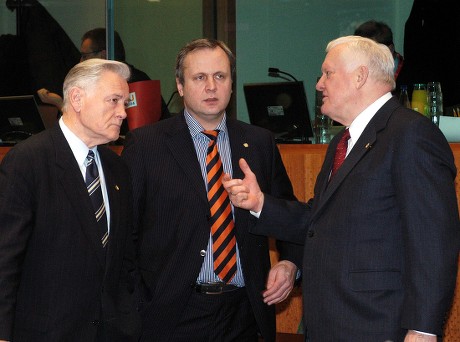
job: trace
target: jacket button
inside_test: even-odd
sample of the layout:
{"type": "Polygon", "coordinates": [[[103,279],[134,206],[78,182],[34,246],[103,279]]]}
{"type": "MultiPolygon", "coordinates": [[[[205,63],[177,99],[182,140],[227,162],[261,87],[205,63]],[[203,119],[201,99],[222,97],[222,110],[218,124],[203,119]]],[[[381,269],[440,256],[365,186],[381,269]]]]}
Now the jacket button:
{"type": "Polygon", "coordinates": [[[200,256],[205,257],[206,255],[206,251],[205,250],[201,250],[200,252],[200,256]]]}
{"type": "Polygon", "coordinates": [[[100,324],[100,321],[98,320],[94,320],[90,323],[97,326],[100,324]]]}
{"type": "Polygon", "coordinates": [[[315,233],[313,230],[309,230],[307,234],[308,237],[310,238],[314,237],[315,233]]]}

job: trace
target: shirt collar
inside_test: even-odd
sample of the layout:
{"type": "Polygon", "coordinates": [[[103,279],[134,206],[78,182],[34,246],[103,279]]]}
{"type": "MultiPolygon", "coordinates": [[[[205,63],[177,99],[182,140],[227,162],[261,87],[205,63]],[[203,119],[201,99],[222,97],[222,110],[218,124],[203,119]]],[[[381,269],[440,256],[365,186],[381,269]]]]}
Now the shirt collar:
{"type": "MultiPolygon", "coordinates": [[[[86,165],[86,158],[88,154],[89,149],[87,145],[70,130],[65,124],[61,116],[59,120],[59,124],[64,136],[68,143],[73,153],[75,158],[77,161],[78,165],[86,165]]],[[[97,146],[92,149],[96,156],[97,154],[97,146]]]]}
{"type": "MultiPolygon", "coordinates": [[[[204,136],[204,135],[200,133],[205,130],[204,129],[198,121],[185,109],[184,112],[184,116],[192,138],[194,138],[198,136],[204,136]]],[[[228,134],[226,123],[226,115],[224,112],[221,122],[217,125],[216,129],[220,131],[219,136],[221,136],[223,132],[225,136],[226,135],[228,134]]]]}
{"type": "Polygon", "coordinates": [[[356,117],[349,127],[350,136],[349,145],[349,150],[355,144],[370,121],[376,113],[392,96],[390,92],[388,92],[375,101],[356,117]]]}

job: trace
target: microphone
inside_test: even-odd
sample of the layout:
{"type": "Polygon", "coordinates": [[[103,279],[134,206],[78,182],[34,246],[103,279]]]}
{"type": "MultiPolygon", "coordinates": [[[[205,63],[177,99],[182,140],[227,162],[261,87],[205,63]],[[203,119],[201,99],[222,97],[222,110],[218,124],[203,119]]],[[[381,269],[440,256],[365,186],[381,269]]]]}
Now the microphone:
{"type": "Polygon", "coordinates": [[[282,71],[277,68],[271,67],[269,67],[268,70],[269,76],[272,77],[278,77],[286,79],[279,74],[283,74],[288,76],[293,80],[296,82],[298,82],[298,80],[292,75],[286,72],[282,71]]]}

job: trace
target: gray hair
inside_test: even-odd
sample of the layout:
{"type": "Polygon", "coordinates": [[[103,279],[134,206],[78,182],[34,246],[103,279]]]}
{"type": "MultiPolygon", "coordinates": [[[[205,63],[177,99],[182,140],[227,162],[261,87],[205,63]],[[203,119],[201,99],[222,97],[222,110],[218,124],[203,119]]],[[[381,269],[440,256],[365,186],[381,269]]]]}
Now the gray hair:
{"type": "Polygon", "coordinates": [[[185,45],[179,52],[176,59],[175,74],[176,78],[179,80],[180,84],[184,84],[184,61],[187,55],[194,51],[198,50],[209,49],[215,49],[220,47],[226,54],[229,60],[232,80],[235,71],[236,65],[235,57],[232,52],[224,42],[217,40],[204,38],[194,40],[185,45]]]}
{"type": "Polygon", "coordinates": [[[72,87],[78,87],[87,90],[94,86],[99,80],[105,72],[110,71],[116,73],[127,81],[129,78],[131,73],[129,67],[124,63],[116,61],[94,58],[92,58],[77,64],[70,70],[65,78],[63,86],[63,104],[62,111],[66,112],[69,98],[69,92],[72,87]]]}
{"type": "Polygon", "coordinates": [[[394,59],[389,49],[386,45],[378,43],[371,39],[358,36],[343,36],[332,41],[327,45],[326,52],[339,45],[345,44],[346,48],[356,57],[350,67],[358,67],[364,60],[369,70],[369,74],[371,78],[378,82],[390,85],[392,90],[395,88],[394,69],[394,59]]]}

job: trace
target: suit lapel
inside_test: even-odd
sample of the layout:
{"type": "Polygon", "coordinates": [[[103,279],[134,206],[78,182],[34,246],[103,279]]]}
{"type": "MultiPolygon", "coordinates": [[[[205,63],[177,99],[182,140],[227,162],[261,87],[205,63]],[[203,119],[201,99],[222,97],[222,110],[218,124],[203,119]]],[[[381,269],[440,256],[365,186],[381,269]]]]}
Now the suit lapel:
{"type": "MultiPolygon", "coordinates": [[[[109,239],[106,248],[106,260],[108,261],[114,259],[110,257],[113,252],[117,242],[119,241],[118,237],[120,233],[120,215],[127,213],[121,206],[121,202],[119,185],[117,183],[117,178],[114,172],[115,168],[111,164],[110,159],[107,155],[107,152],[104,147],[99,147],[98,149],[101,159],[107,191],[109,199],[110,211],[110,226],[109,239]]],[[[107,268],[111,265],[107,265],[107,268]]]]}
{"type": "Polygon", "coordinates": [[[376,134],[375,129],[371,126],[372,127],[367,127],[355,145],[350,153],[346,158],[340,168],[331,180],[326,185],[322,195],[320,203],[325,204],[332,195],[342,183],[347,176],[352,170],[355,166],[366,154],[370,150],[371,146],[375,143],[376,138],[376,134]]]}
{"type": "Polygon", "coordinates": [[[239,166],[239,159],[244,158],[247,162],[249,159],[249,155],[250,149],[246,142],[245,138],[246,134],[244,127],[237,126],[237,122],[227,119],[227,129],[228,129],[231,151],[233,178],[238,178],[240,179],[244,177],[244,175],[239,166]]]}
{"type": "Polygon", "coordinates": [[[383,105],[377,112],[366,127],[358,140],[338,171],[330,181],[328,181],[329,175],[332,165],[336,147],[339,139],[336,139],[330,149],[323,165],[321,183],[319,191],[319,201],[316,201],[312,216],[312,220],[317,215],[321,213],[325,205],[333,195],[356,165],[362,160],[377,142],[377,133],[385,128],[387,123],[393,112],[399,104],[393,97],[383,105]]]}
{"type": "Polygon", "coordinates": [[[195,191],[201,200],[207,204],[208,202],[206,190],[201,172],[201,168],[197,158],[196,151],[187,125],[182,114],[177,116],[175,121],[166,132],[169,136],[165,142],[171,153],[171,154],[183,171],[187,178],[188,177],[190,186],[195,188],[195,191]]]}
{"type": "Polygon", "coordinates": [[[58,175],[61,185],[68,198],[70,203],[74,209],[75,214],[80,223],[84,234],[88,239],[90,245],[94,250],[101,266],[104,267],[105,263],[104,251],[100,243],[100,238],[97,233],[96,222],[91,202],[87,192],[83,177],[68,143],[58,125],[51,129],[52,139],[56,150],[56,165],[59,170],[58,175]]]}
{"type": "MultiPolygon", "coordinates": [[[[246,130],[234,120],[227,119],[227,126],[231,150],[232,166],[232,178],[236,178],[241,179],[245,177],[239,166],[239,159],[243,158],[248,161],[250,158],[250,149],[246,142],[246,130]]],[[[249,211],[237,208],[234,208],[234,212],[236,232],[237,240],[239,245],[242,246],[247,235],[246,223],[250,214],[249,211]]]]}

